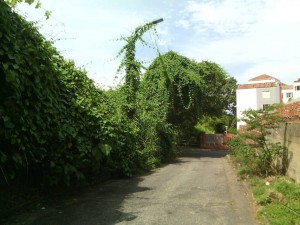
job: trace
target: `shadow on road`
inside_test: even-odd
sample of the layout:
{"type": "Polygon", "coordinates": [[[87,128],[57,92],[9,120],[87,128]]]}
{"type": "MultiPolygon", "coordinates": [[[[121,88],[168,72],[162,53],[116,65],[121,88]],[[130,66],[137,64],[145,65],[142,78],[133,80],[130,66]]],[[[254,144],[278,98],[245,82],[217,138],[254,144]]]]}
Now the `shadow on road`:
{"type": "Polygon", "coordinates": [[[124,221],[130,221],[136,218],[134,212],[130,213],[126,213],[122,212],[122,204],[126,199],[131,198],[133,193],[142,192],[150,190],[150,188],[137,186],[143,178],[136,177],[138,178],[111,180],[102,184],[83,189],[82,192],[75,195],[71,198],[58,201],[50,206],[41,206],[40,208],[25,214],[6,224],[8,225],[12,224],[48,225],[81,225],[88,224],[86,225],[101,224],[115,224],[124,221]]]}
{"type": "Polygon", "coordinates": [[[181,153],[179,157],[177,158],[172,162],[169,164],[177,164],[188,163],[193,161],[198,162],[200,158],[201,159],[204,158],[201,161],[201,163],[210,163],[213,161],[208,159],[218,158],[222,158],[225,157],[231,153],[227,150],[211,150],[198,148],[186,147],[182,149],[181,148],[181,153]]]}
{"type": "MultiPolygon", "coordinates": [[[[38,209],[28,213],[17,219],[14,224],[48,225],[56,225],[60,224],[67,225],[82,225],[86,224],[90,225],[97,224],[115,224],[136,219],[138,213],[134,212],[127,213],[123,212],[123,206],[125,201],[132,198],[138,198],[134,194],[138,192],[145,192],[153,190],[151,188],[138,186],[144,178],[141,176],[136,178],[126,179],[111,180],[101,184],[82,189],[82,192],[75,195],[71,198],[64,200],[57,201],[57,203],[50,206],[42,206],[38,209]]],[[[182,151],[181,156],[171,164],[178,164],[187,163],[200,158],[205,158],[205,160],[201,160],[201,162],[210,163],[209,158],[221,158],[229,154],[228,151],[212,150],[206,150],[195,148],[187,148],[182,151]]],[[[151,201],[151,199],[142,198],[141,200],[147,201],[151,201]]],[[[145,195],[138,195],[141,196],[147,196],[146,192],[145,195]]]]}
{"type": "Polygon", "coordinates": [[[220,158],[224,157],[229,154],[229,151],[225,150],[211,150],[196,148],[186,148],[182,149],[181,157],[185,157],[200,158],[220,158]]]}

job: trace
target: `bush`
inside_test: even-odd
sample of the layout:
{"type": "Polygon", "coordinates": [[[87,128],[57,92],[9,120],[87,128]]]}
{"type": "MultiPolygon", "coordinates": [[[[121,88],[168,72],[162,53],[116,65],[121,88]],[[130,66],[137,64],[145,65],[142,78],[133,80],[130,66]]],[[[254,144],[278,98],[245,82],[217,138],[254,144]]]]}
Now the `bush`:
{"type": "Polygon", "coordinates": [[[155,119],[154,115],[148,115],[147,118],[140,115],[132,121],[123,116],[119,109],[123,98],[117,95],[113,102],[109,92],[105,92],[97,88],[84,70],[76,67],[73,61],[65,60],[50,43],[38,32],[36,27],[15,13],[1,0],[0,5],[0,75],[0,169],[0,185],[7,187],[16,184],[42,187],[47,188],[51,186],[66,186],[87,180],[102,173],[111,173],[129,176],[145,164],[149,164],[148,169],[160,163],[161,156],[170,150],[169,139],[159,140],[160,136],[171,137],[170,128],[162,129],[164,120],[153,123],[155,119]],[[159,153],[161,145],[168,148],[159,153]],[[146,137],[147,141],[142,140],[146,137]]]}
{"type": "Polygon", "coordinates": [[[246,165],[250,165],[253,170],[252,172],[262,176],[277,175],[283,174],[282,175],[286,174],[289,158],[288,149],[279,143],[273,143],[268,141],[266,137],[269,132],[269,130],[278,127],[278,125],[283,119],[279,117],[275,113],[277,106],[275,105],[263,110],[247,110],[243,112],[244,116],[243,121],[247,122],[246,130],[241,132],[235,139],[229,141],[233,154],[236,155],[239,160],[246,165]]]}
{"type": "Polygon", "coordinates": [[[247,144],[245,139],[239,135],[238,135],[233,138],[229,140],[227,144],[229,145],[231,153],[234,157],[234,160],[238,163],[240,163],[253,170],[255,166],[254,164],[256,163],[255,156],[255,152],[253,148],[248,144],[247,144]]]}

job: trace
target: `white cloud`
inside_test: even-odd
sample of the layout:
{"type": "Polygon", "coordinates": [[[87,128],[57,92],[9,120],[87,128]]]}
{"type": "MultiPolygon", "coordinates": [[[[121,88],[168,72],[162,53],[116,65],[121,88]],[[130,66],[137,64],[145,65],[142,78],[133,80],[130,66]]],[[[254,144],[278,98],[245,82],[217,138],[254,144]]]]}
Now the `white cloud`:
{"type": "Polygon", "coordinates": [[[227,35],[237,34],[238,33],[247,31],[252,24],[255,23],[263,5],[260,1],[231,0],[215,1],[198,1],[194,0],[192,1],[188,1],[186,8],[183,10],[182,14],[183,18],[187,19],[185,15],[189,15],[188,22],[192,24],[196,30],[202,33],[204,27],[206,32],[210,31],[214,32],[218,34],[227,35]]]}
{"type": "Polygon", "coordinates": [[[177,23],[176,25],[180,27],[187,28],[189,28],[191,25],[189,21],[185,19],[180,19],[177,23]]]}
{"type": "MultiPolygon", "coordinates": [[[[68,58],[74,59],[77,64],[86,66],[90,77],[98,82],[112,84],[119,64],[120,59],[114,59],[124,42],[116,41],[121,35],[128,36],[138,26],[154,19],[163,17],[165,21],[157,26],[157,32],[159,36],[156,41],[161,51],[173,50],[188,57],[198,60],[209,60],[214,61],[224,67],[240,82],[246,82],[250,77],[265,73],[276,76],[284,82],[289,83],[288,79],[294,80],[300,70],[299,66],[300,56],[300,15],[297,11],[300,7],[300,0],[213,0],[167,1],[154,0],[150,2],[135,0],[125,3],[119,1],[103,0],[99,1],[91,0],[84,2],[80,0],[63,0],[59,1],[43,0],[43,8],[52,11],[53,17],[48,21],[44,20],[44,10],[37,10],[32,7],[25,7],[21,11],[27,11],[31,18],[44,21],[42,31],[47,37],[60,38],[55,44],[60,51],[68,58]]],[[[137,57],[142,60],[149,61],[156,56],[155,50],[137,45],[137,57]]],[[[154,32],[147,32],[143,37],[155,48],[154,32]]]]}
{"type": "Polygon", "coordinates": [[[231,69],[232,65],[245,65],[239,69],[239,74],[233,74],[239,82],[245,82],[250,78],[260,74],[267,73],[271,75],[276,76],[284,82],[288,83],[293,81],[297,75],[300,76],[300,29],[300,15],[297,11],[300,7],[300,2],[292,0],[288,1],[280,0],[267,2],[268,4],[259,1],[255,2],[223,0],[225,1],[204,2],[190,1],[186,9],[192,14],[189,21],[192,21],[195,30],[200,31],[189,45],[182,46],[182,53],[190,57],[194,57],[198,60],[211,60],[231,69]],[[218,38],[213,38],[211,31],[219,34],[218,38]],[[253,15],[248,14],[255,11],[253,15]],[[203,38],[206,33],[207,35],[203,38]]]}
{"type": "Polygon", "coordinates": [[[296,0],[279,0],[275,1],[269,1],[268,4],[268,9],[265,15],[264,16],[264,21],[270,24],[284,24],[288,23],[291,24],[300,23],[299,8],[300,10],[300,1],[296,0]]]}

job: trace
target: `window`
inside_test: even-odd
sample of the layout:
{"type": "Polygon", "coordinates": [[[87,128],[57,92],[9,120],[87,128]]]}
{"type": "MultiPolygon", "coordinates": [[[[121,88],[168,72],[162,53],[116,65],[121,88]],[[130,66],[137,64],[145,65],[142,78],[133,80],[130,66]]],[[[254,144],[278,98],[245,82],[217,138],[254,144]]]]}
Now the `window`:
{"type": "Polygon", "coordinates": [[[263,110],[266,110],[270,105],[271,104],[263,104],[263,110]]]}
{"type": "Polygon", "coordinates": [[[287,94],[286,92],[286,97],[289,98],[293,98],[293,93],[292,92],[288,92],[287,94]]]}
{"type": "Polygon", "coordinates": [[[262,98],[267,99],[271,98],[270,97],[270,91],[263,91],[262,94],[262,98]]]}
{"type": "Polygon", "coordinates": [[[295,86],[295,91],[300,91],[300,86],[295,86]]]}

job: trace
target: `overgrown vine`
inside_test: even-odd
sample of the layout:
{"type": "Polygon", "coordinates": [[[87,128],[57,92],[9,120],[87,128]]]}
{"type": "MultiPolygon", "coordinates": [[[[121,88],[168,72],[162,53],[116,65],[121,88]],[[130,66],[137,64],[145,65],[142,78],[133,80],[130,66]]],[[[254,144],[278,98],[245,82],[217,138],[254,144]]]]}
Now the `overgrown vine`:
{"type": "Polygon", "coordinates": [[[143,45],[148,45],[146,41],[142,38],[143,34],[150,30],[154,28],[155,23],[151,22],[146,24],[142,26],[137,27],[133,33],[128,37],[121,37],[120,41],[121,40],[126,42],[126,45],[119,51],[118,56],[124,55],[119,67],[118,71],[121,72],[124,68],[125,72],[125,81],[123,86],[126,103],[123,107],[126,114],[127,114],[128,118],[132,119],[135,113],[136,103],[135,105],[136,99],[136,94],[138,90],[141,77],[141,68],[143,67],[142,63],[137,60],[135,56],[136,54],[136,44],[139,40],[143,45]]]}
{"type": "Polygon", "coordinates": [[[174,52],[159,54],[146,70],[145,75],[141,76],[142,63],[136,59],[136,41],[147,44],[142,38],[144,33],[154,28],[155,24],[150,23],[135,29],[132,35],[122,39],[127,43],[118,54],[124,56],[119,69],[125,71],[125,82],[120,87],[106,91],[96,88],[84,69],[77,68],[74,62],[66,59],[39,32],[34,23],[28,22],[12,10],[4,1],[0,0],[0,166],[0,187],[7,190],[15,186],[29,186],[44,190],[54,186],[66,186],[91,181],[94,177],[130,176],[141,170],[148,170],[175,157],[179,136],[191,130],[199,118],[206,109],[202,103],[207,96],[205,94],[208,89],[204,82],[204,66],[174,52]]]}

